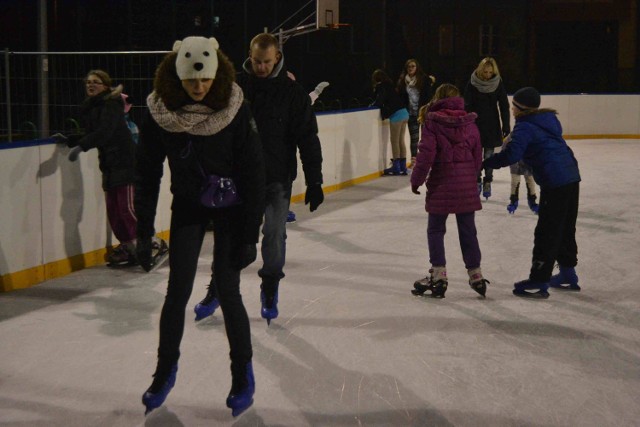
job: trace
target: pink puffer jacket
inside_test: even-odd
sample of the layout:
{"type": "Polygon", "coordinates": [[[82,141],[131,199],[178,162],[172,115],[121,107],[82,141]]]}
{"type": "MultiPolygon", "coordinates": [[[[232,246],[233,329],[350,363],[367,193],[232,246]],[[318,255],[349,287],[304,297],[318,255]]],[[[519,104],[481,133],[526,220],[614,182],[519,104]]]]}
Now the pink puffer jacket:
{"type": "Polygon", "coordinates": [[[464,100],[460,96],[438,100],[429,108],[425,122],[421,127],[421,138],[415,166],[411,175],[411,184],[416,187],[426,182],[427,191],[425,205],[425,211],[437,214],[470,212],[482,209],[477,186],[477,176],[482,166],[482,150],[479,132],[475,122],[477,114],[464,111],[464,100]]]}

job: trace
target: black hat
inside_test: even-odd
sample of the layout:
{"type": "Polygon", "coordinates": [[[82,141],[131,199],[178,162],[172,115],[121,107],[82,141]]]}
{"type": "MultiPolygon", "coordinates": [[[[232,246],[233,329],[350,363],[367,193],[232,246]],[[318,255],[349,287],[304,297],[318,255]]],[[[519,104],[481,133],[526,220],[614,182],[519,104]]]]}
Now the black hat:
{"type": "Polygon", "coordinates": [[[539,92],[535,88],[531,87],[524,87],[515,92],[513,96],[513,104],[517,107],[522,110],[538,108],[541,101],[539,92]]]}

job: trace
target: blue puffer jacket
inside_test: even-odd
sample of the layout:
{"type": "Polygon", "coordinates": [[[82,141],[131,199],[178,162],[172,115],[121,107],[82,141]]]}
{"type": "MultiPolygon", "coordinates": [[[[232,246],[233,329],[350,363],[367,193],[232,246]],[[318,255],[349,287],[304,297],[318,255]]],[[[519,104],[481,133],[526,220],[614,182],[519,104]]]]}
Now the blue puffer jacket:
{"type": "Polygon", "coordinates": [[[517,117],[515,126],[511,134],[512,140],[503,151],[485,160],[482,166],[496,169],[510,165],[522,159],[528,165],[532,168],[534,179],[541,188],[554,188],[581,181],[577,161],[562,136],[562,127],[556,116],[557,111],[549,109],[537,109],[517,117]]]}

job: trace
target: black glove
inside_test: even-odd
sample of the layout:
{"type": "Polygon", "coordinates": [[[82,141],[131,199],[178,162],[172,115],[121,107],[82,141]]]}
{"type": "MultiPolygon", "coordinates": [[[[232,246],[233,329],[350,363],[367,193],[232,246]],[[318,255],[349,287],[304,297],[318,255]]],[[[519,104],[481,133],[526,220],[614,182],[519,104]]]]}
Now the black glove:
{"type": "Polygon", "coordinates": [[[68,156],[68,160],[72,162],[75,162],[78,158],[79,154],[83,151],[81,147],[79,146],[75,146],[77,147],[72,148],[69,153],[68,156]]]}
{"type": "Polygon", "coordinates": [[[322,188],[320,184],[314,184],[308,186],[306,191],[305,198],[305,205],[309,204],[311,212],[315,211],[324,200],[324,194],[322,188]]]}
{"type": "Polygon", "coordinates": [[[511,132],[509,127],[506,127],[502,129],[502,137],[504,138],[510,134],[510,132],[511,132]]]}
{"type": "Polygon", "coordinates": [[[152,255],[152,241],[151,237],[142,239],[138,237],[136,248],[136,254],[138,262],[143,269],[147,272],[149,272],[153,266],[152,255]]]}
{"type": "Polygon", "coordinates": [[[257,257],[257,253],[256,244],[246,243],[240,245],[237,250],[232,259],[232,266],[237,270],[241,270],[245,268],[255,261],[257,257]]]}

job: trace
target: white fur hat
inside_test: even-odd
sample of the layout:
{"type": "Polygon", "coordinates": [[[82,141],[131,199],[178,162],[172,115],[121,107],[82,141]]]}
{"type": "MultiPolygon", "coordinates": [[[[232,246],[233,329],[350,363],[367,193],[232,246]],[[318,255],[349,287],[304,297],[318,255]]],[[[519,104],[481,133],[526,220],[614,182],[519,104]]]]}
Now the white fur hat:
{"type": "Polygon", "coordinates": [[[208,79],[214,79],[218,68],[217,50],[220,45],[214,37],[208,38],[196,36],[192,36],[175,42],[172,51],[177,52],[176,67],[177,73],[180,80],[207,78],[208,79]]]}

